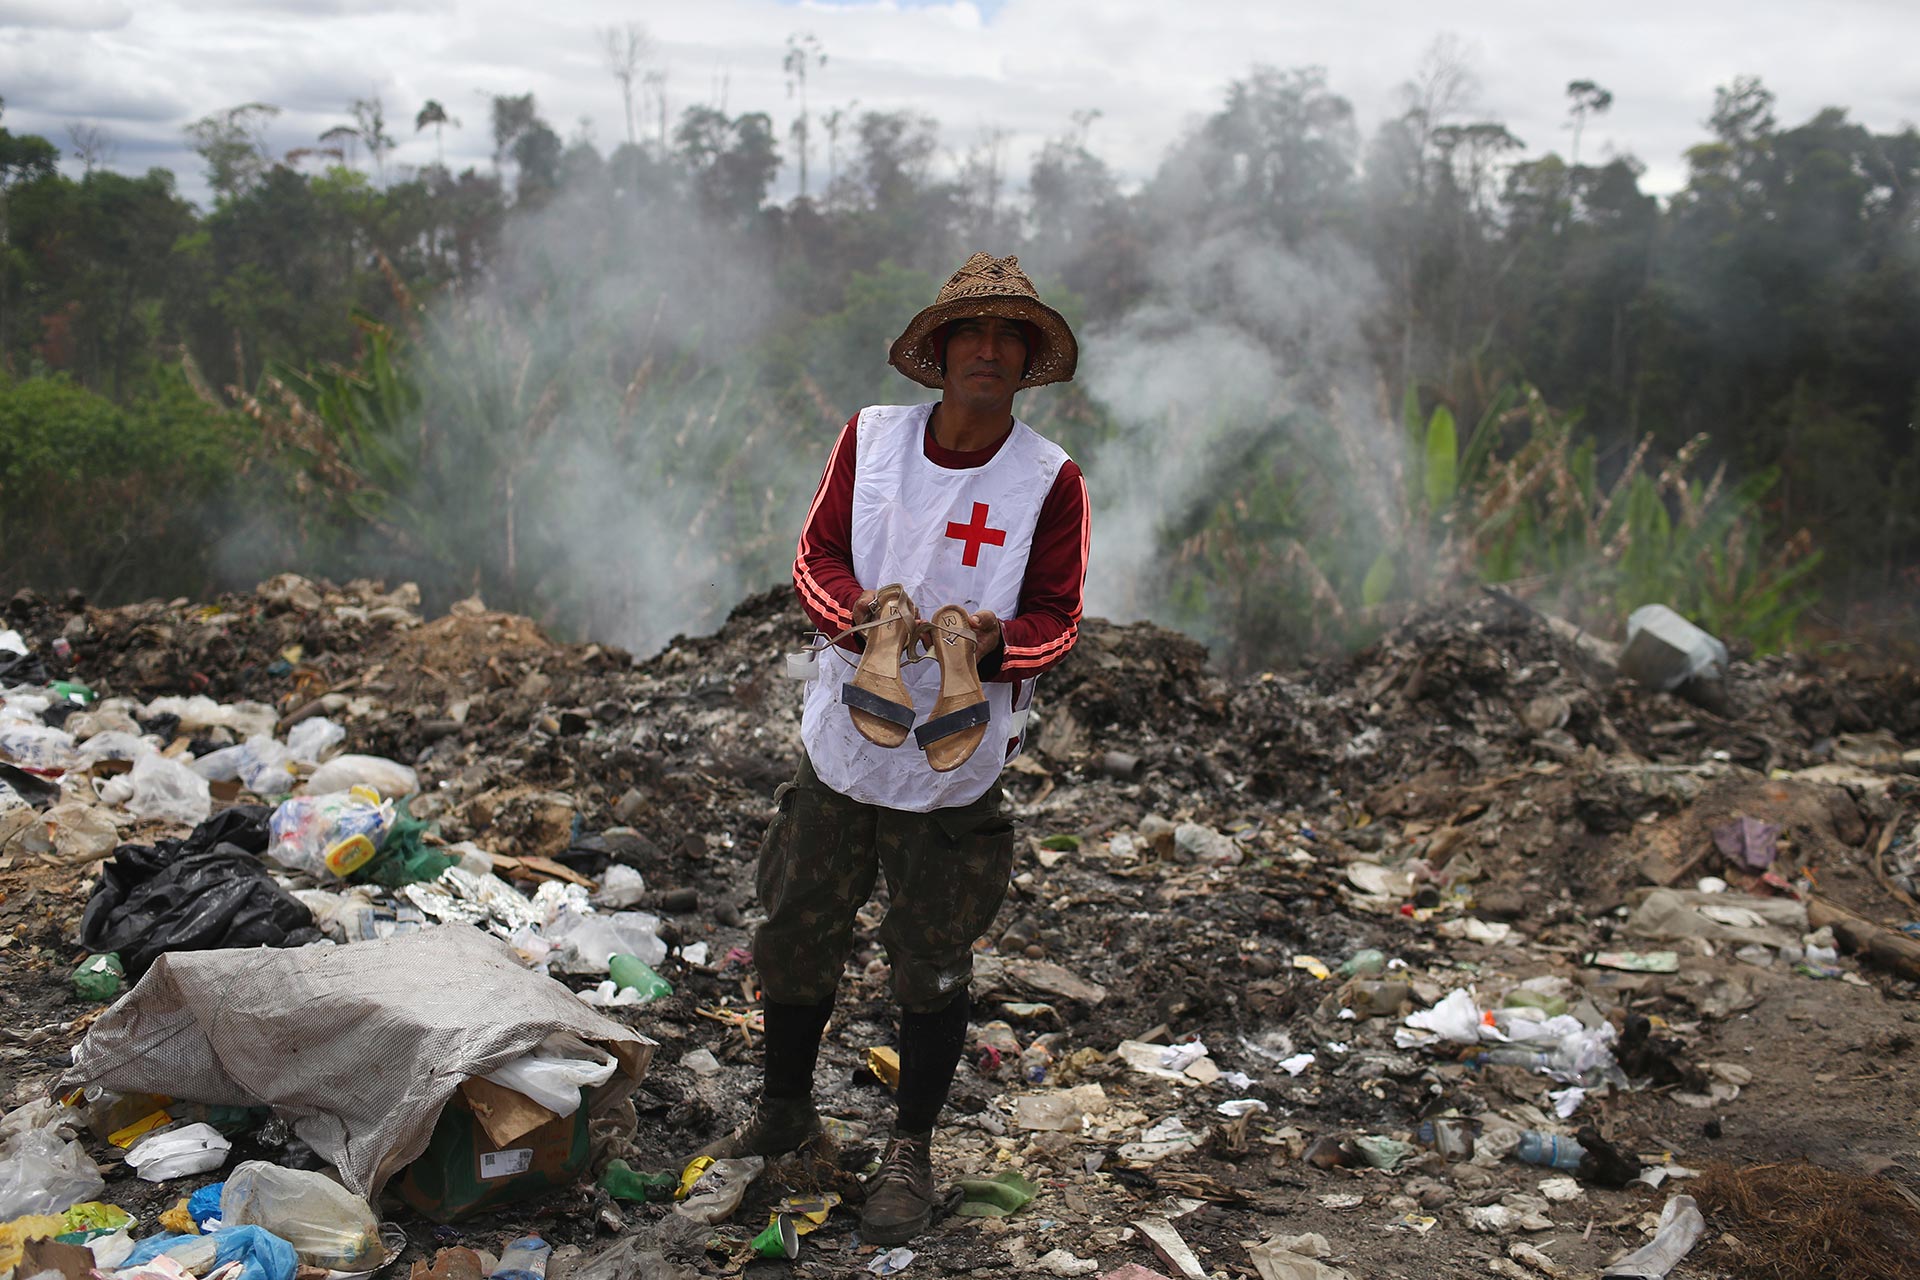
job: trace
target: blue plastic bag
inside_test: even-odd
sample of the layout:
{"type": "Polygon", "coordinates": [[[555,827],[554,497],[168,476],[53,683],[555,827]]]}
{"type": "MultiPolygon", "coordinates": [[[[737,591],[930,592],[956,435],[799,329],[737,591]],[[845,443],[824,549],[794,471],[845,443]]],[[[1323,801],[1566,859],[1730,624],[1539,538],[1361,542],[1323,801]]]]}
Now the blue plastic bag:
{"type": "MultiPolygon", "coordinates": [[[[221,1229],[206,1236],[216,1244],[216,1266],[239,1260],[244,1266],[236,1280],[294,1280],[299,1263],[290,1244],[256,1225],[221,1229]]],[[[176,1245],[199,1241],[202,1237],[174,1234],[161,1234],[139,1241],[132,1252],[121,1264],[122,1268],[149,1261],[176,1245]]]]}

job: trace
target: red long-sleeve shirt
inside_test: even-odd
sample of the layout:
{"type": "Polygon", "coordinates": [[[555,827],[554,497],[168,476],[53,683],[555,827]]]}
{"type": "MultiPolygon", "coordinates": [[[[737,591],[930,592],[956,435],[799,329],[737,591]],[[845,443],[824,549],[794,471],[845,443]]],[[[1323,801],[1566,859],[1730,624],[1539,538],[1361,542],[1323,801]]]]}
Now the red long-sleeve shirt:
{"type": "MultiPolygon", "coordinates": [[[[1089,505],[1083,473],[1070,459],[1061,468],[1039,514],[1014,617],[1002,619],[1002,646],[981,663],[982,678],[1009,682],[1036,677],[1058,663],[1074,645],[1082,612],[1090,533],[1089,505]]],[[[847,423],[835,444],[802,529],[792,576],[802,606],[817,628],[833,636],[853,625],[853,606],[864,589],[854,575],[851,537],[858,415],[847,423]]],[[[965,453],[940,447],[929,428],[924,435],[924,455],[938,466],[963,470],[985,465],[1001,446],[965,453]]]]}

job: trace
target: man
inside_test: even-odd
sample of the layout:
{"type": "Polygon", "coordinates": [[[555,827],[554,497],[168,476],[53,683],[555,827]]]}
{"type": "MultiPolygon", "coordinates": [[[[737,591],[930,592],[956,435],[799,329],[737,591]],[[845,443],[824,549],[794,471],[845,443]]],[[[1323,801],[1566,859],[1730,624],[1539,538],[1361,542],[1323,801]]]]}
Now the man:
{"type": "MultiPolygon", "coordinates": [[[[988,704],[985,740],[960,765],[937,772],[911,740],[885,748],[858,730],[842,697],[853,659],[828,648],[807,691],[801,731],[806,752],[793,782],[783,785],[760,855],[756,885],[768,918],[755,935],[754,952],[765,998],[765,1074],[761,1098],[748,1124],[703,1151],[718,1158],[781,1154],[801,1146],[822,1127],[811,1097],[814,1068],[859,911],[884,871],[891,901],[880,927],[901,1016],[896,1121],[883,1166],[869,1184],[860,1235],[874,1244],[902,1244],[927,1227],[935,1206],[930,1137],[966,1042],[973,942],[992,925],[1015,861],[1013,826],[1002,810],[999,771],[1019,749],[1033,681],[1068,653],[1077,638],[1088,552],[1088,502],[1082,473],[1061,449],[1012,417],[1017,390],[1072,378],[1078,347],[1064,319],[1040,300],[1015,259],[976,253],[893,343],[889,362],[919,383],[942,391],[937,404],[869,407],[849,421],[835,445],[800,536],[793,581],[814,626],[832,637],[865,624],[880,587],[900,583],[921,619],[948,603],[965,609],[988,704]]],[[[936,664],[920,661],[901,672],[922,725],[941,690],[936,664]]]]}

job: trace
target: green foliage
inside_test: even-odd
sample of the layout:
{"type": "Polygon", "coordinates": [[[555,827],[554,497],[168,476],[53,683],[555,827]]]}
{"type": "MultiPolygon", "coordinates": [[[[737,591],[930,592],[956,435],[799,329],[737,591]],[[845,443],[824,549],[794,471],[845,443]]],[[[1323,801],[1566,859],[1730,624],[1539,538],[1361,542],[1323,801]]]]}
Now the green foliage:
{"type": "Polygon", "coordinates": [[[157,378],[147,396],[123,407],[60,376],[0,380],[0,488],[8,496],[0,508],[0,563],[8,564],[10,582],[50,590],[78,588],[93,597],[140,591],[170,594],[207,589],[209,528],[215,527],[219,500],[233,482],[246,435],[233,415],[205,404],[176,373],[157,378]]]}

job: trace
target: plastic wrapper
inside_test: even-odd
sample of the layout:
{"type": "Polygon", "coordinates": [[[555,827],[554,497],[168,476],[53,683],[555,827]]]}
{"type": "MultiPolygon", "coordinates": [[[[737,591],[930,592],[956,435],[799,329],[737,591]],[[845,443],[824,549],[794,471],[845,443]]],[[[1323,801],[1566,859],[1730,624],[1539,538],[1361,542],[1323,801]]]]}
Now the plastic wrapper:
{"type": "Polygon", "coordinates": [[[39,724],[15,720],[0,720],[0,758],[26,769],[60,771],[77,767],[82,762],[73,738],[64,731],[39,724]]]}
{"type": "Polygon", "coordinates": [[[41,1103],[18,1109],[0,1125],[0,1222],[30,1214],[58,1214],[83,1201],[93,1200],[104,1190],[104,1178],[81,1144],[66,1135],[79,1121],[70,1110],[41,1103]]]}
{"type": "Polygon", "coordinates": [[[418,791],[417,773],[406,765],[378,756],[348,754],[338,756],[321,765],[307,780],[307,795],[322,795],[363,787],[390,799],[412,794],[418,791]]]}
{"type": "Polygon", "coordinates": [[[57,804],[45,812],[44,818],[51,829],[55,854],[74,862],[87,862],[108,856],[119,843],[119,831],[110,814],[100,807],[81,801],[73,800],[57,804]]]}
{"type": "Polygon", "coordinates": [[[156,750],[153,744],[139,734],[116,730],[109,730],[94,734],[78,747],[77,754],[81,763],[88,766],[104,760],[134,761],[156,750]]]}
{"type": "Polygon", "coordinates": [[[202,823],[185,839],[159,841],[150,846],[123,845],[105,865],[82,919],[81,941],[92,952],[119,952],[128,974],[137,979],[164,952],[285,945],[306,940],[311,923],[310,911],[279,886],[259,857],[267,846],[267,811],[258,805],[229,808],[202,823]]]}
{"type": "Polygon", "coordinates": [[[568,1034],[549,1037],[539,1048],[486,1075],[484,1079],[526,1096],[559,1116],[571,1115],[580,1106],[582,1089],[597,1087],[610,1079],[618,1064],[611,1055],[568,1034]]]}
{"type": "Polygon", "coordinates": [[[169,715],[178,717],[180,730],[190,732],[223,727],[243,739],[259,735],[272,735],[280,715],[268,704],[245,702],[223,705],[204,695],[187,696],[166,696],[154,699],[148,703],[141,717],[148,720],[169,715]]]}
{"type": "Polygon", "coordinates": [[[549,940],[564,947],[568,954],[557,961],[555,967],[569,973],[608,973],[612,957],[619,954],[632,955],[651,966],[660,964],[667,956],[667,947],[657,934],[659,917],[645,912],[623,912],[583,914],[569,910],[560,913],[543,931],[549,940]]]}
{"type": "Polygon", "coordinates": [[[135,817],[194,825],[206,820],[212,810],[209,782],[183,763],[155,752],[140,756],[129,776],[131,791],[124,803],[126,810],[135,817]]]}
{"type": "Polygon", "coordinates": [[[304,763],[317,764],[332,750],[345,741],[346,729],[325,717],[310,717],[294,725],[286,735],[286,745],[296,759],[304,763]]]}
{"type": "Polygon", "coordinates": [[[323,880],[344,878],[371,861],[383,841],[395,814],[392,805],[363,790],[326,795],[294,797],[282,803],[273,813],[267,857],[279,864],[323,880]]]}
{"type": "Polygon", "coordinates": [[[690,1188],[686,1199],[673,1205],[673,1212],[707,1225],[717,1224],[731,1215],[740,1204],[747,1189],[765,1167],[765,1159],[756,1155],[737,1159],[715,1160],[698,1176],[690,1188]]]}
{"type": "Polygon", "coordinates": [[[297,758],[294,752],[268,735],[257,735],[248,739],[242,746],[236,769],[236,777],[247,790],[264,797],[283,795],[292,790],[298,779],[294,766],[297,758]]]}
{"type": "Polygon", "coordinates": [[[356,1272],[373,1267],[385,1253],[377,1219],[367,1202],[322,1173],[284,1168],[267,1162],[252,1161],[239,1164],[226,1179],[219,1201],[219,1215],[224,1229],[242,1225],[255,1225],[290,1243],[301,1262],[335,1271],[356,1272]]]}
{"type": "Polygon", "coordinates": [[[231,1147],[230,1141],[210,1124],[196,1123],[178,1128],[155,1132],[138,1142],[125,1156],[125,1163],[137,1171],[143,1181],[161,1182],[218,1169],[224,1164],[231,1147]]]}

